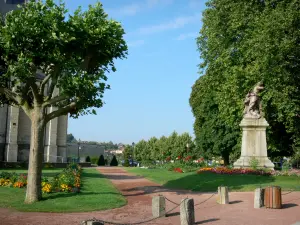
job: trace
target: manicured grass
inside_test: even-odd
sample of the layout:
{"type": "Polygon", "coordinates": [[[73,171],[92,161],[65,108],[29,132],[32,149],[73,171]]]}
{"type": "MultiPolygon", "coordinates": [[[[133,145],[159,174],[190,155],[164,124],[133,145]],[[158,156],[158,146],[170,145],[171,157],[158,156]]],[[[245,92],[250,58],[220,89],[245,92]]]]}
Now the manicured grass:
{"type": "MultiPolygon", "coordinates": [[[[102,210],[121,207],[127,203],[125,198],[121,194],[112,184],[109,180],[105,178],[95,169],[84,169],[82,175],[83,186],[80,193],[61,193],[44,194],[42,201],[29,205],[23,203],[25,196],[25,188],[21,189],[5,187],[0,187],[0,207],[11,208],[21,211],[57,212],[82,212],[102,210]]],[[[46,169],[48,170],[43,170],[43,176],[51,177],[60,172],[60,170],[46,169]]],[[[26,170],[4,170],[8,172],[26,173],[26,170]]]]}
{"type": "Polygon", "coordinates": [[[228,186],[230,191],[254,191],[255,188],[260,187],[264,187],[274,185],[280,186],[284,190],[293,190],[300,191],[300,178],[292,176],[279,176],[275,177],[271,176],[243,175],[231,175],[208,173],[209,172],[198,174],[196,172],[184,173],[178,173],[164,169],[152,169],[130,168],[125,168],[130,172],[139,175],[143,176],[148,179],[160,184],[164,185],[166,187],[176,189],[182,189],[196,191],[208,192],[212,192],[216,191],[218,186],[228,186]]]}

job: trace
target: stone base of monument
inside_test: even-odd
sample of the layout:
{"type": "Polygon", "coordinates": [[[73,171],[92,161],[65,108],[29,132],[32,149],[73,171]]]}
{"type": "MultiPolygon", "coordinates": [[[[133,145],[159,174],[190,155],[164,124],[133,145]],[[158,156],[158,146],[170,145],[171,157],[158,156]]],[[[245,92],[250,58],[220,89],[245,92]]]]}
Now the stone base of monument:
{"type": "Polygon", "coordinates": [[[254,157],[257,161],[258,159],[258,164],[257,168],[260,169],[264,168],[274,170],[274,165],[268,157],[250,156],[252,157],[246,156],[242,156],[233,164],[234,166],[234,168],[251,168],[251,159],[252,161],[254,157]]]}
{"type": "Polygon", "coordinates": [[[244,117],[239,126],[242,128],[242,139],[241,156],[234,164],[234,168],[250,168],[254,160],[258,161],[257,162],[257,168],[263,168],[274,169],[274,165],[267,156],[266,129],[269,125],[263,117],[259,119],[255,118],[250,118],[244,117]]]}

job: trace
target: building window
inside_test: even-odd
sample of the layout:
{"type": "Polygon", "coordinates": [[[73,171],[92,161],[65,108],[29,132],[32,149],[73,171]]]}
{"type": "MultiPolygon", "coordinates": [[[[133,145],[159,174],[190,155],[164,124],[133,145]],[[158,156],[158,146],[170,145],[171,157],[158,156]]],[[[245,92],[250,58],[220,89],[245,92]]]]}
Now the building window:
{"type": "Polygon", "coordinates": [[[26,1],[24,0],[5,0],[5,3],[8,4],[22,4],[26,1]]]}

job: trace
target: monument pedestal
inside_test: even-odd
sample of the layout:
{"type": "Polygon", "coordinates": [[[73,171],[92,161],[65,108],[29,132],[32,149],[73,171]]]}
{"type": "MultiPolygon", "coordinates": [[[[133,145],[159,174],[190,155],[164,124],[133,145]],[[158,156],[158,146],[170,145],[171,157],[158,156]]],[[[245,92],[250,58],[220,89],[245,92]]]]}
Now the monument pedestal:
{"type": "Polygon", "coordinates": [[[259,163],[257,167],[262,168],[274,169],[274,165],[267,156],[266,129],[269,125],[263,117],[259,119],[253,118],[245,118],[241,121],[240,126],[242,129],[242,140],[241,155],[239,159],[234,163],[234,168],[250,168],[252,159],[258,160],[259,163]]]}

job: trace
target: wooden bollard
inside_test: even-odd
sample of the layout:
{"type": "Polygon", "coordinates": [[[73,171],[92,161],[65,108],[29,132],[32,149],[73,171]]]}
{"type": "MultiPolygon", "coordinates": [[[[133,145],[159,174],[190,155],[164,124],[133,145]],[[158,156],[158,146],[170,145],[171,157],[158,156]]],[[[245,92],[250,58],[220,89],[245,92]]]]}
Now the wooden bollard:
{"type": "Polygon", "coordinates": [[[195,216],[194,205],[194,201],[195,200],[191,199],[186,198],[188,199],[184,199],[181,201],[180,210],[180,217],[181,225],[194,225],[195,223],[195,216]]]}
{"type": "Polygon", "coordinates": [[[152,214],[154,218],[159,217],[165,217],[166,215],[166,205],[164,196],[153,196],[152,201],[152,214]]]}
{"type": "Polygon", "coordinates": [[[278,186],[270,186],[265,189],[264,198],[264,204],[266,208],[278,209],[282,208],[282,201],[281,188],[278,186]]]}
{"type": "Polygon", "coordinates": [[[224,186],[220,186],[219,188],[218,186],[218,198],[217,202],[220,204],[229,204],[228,188],[229,187],[224,186]]]}
{"type": "Polygon", "coordinates": [[[261,188],[257,188],[255,189],[254,198],[254,208],[260,208],[264,206],[264,195],[265,189],[261,188]]]}

